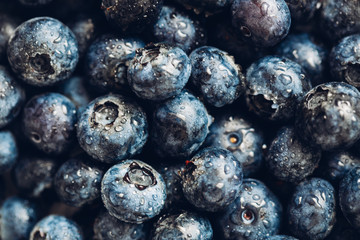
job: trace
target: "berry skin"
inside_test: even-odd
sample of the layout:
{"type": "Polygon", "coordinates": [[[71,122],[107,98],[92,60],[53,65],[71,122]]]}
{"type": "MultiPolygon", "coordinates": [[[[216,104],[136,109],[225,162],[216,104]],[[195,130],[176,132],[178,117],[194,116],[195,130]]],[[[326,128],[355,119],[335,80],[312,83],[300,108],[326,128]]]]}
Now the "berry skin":
{"type": "Polygon", "coordinates": [[[227,104],[231,104],[233,102],[245,91],[244,80],[244,76],[241,71],[243,70],[240,65],[235,64],[235,59],[227,53],[214,47],[204,46],[194,50],[191,54],[190,57],[192,67],[191,78],[191,83],[198,89],[200,89],[200,95],[204,98],[207,103],[216,107],[221,107],[227,104]]]}
{"type": "Polygon", "coordinates": [[[20,24],[18,24],[18,20],[10,15],[2,13],[0,13],[0,62],[2,62],[2,60],[5,60],[6,54],[7,44],[10,37],[15,31],[16,27],[20,24]]]}
{"type": "Polygon", "coordinates": [[[147,139],[148,135],[146,114],[139,105],[130,98],[114,94],[109,94],[95,99],[88,105],[82,113],[77,125],[77,135],[80,146],[93,158],[101,162],[114,164],[126,158],[133,156],[141,151],[147,139]]]}
{"type": "Polygon", "coordinates": [[[144,31],[148,27],[152,26],[156,20],[160,12],[163,5],[163,0],[131,0],[133,1],[123,0],[114,1],[110,0],[102,0],[101,7],[104,12],[106,17],[108,21],[117,27],[124,32],[133,32],[138,33],[144,31]]]}
{"type": "Polygon", "coordinates": [[[335,82],[331,82],[316,86],[305,95],[298,108],[296,120],[296,129],[299,135],[309,144],[319,146],[322,150],[329,151],[352,146],[360,137],[360,125],[358,124],[360,119],[360,93],[356,88],[346,83],[335,82]]]}
{"type": "Polygon", "coordinates": [[[360,180],[360,167],[357,166],[345,174],[344,178],[341,180],[339,190],[339,202],[342,212],[350,224],[356,229],[360,229],[360,204],[359,206],[360,198],[359,184],[360,180]]]}
{"type": "Polygon", "coordinates": [[[278,131],[277,135],[270,145],[267,155],[266,160],[267,165],[270,172],[272,174],[279,179],[285,181],[296,183],[311,175],[317,167],[321,157],[321,149],[313,147],[305,143],[297,136],[293,127],[283,127],[278,131]]]}
{"type": "Polygon", "coordinates": [[[18,148],[16,142],[16,140],[12,133],[8,131],[0,131],[0,174],[2,174],[10,170],[15,164],[17,160],[18,156],[18,148]]]}
{"type": "Polygon", "coordinates": [[[191,73],[191,64],[190,60],[184,51],[178,47],[173,47],[167,44],[159,43],[154,44],[150,44],[141,49],[137,50],[134,58],[130,61],[128,69],[128,81],[131,88],[136,94],[140,98],[157,101],[165,100],[180,93],[188,81],[191,73]]]}
{"type": "Polygon", "coordinates": [[[228,112],[215,116],[215,122],[210,127],[210,131],[207,137],[204,145],[208,146],[219,147],[226,149],[232,152],[233,154],[242,165],[244,176],[247,177],[257,172],[262,165],[263,159],[262,149],[264,142],[264,138],[261,132],[253,124],[237,114],[233,114],[228,112]]]}
{"type": "Polygon", "coordinates": [[[10,197],[4,201],[0,209],[0,227],[1,231],[0,233],[1,239],[12,240],[17,240],[28,239],[31,230],[36,223],[38,217],[38,213],[36,208],[34,204],[27,200],[17,197],[10,197]]]}
{"type": "Polygon", "coordinates": [[[323,0],[285,0],[289,8],[291,14],[291,18],[297,22],[300,23],[307,22],[314,17],[315,14],[317,10],[321,7],[322,1],[323,0]]]}
{"type": "Polygon", "coordinates": [[[98,215],[93,226],[94,233],[94,237],[98,240],[115,240],[119,239],[124,240],[146,240],[147,234],[146,228],[145,228],[144,224],[136,224],[123,222],[112,216],[106,211],[104,211],[98,215]]]}
{"type": "Polygon", "coordinates": [[[358,88],[360,87],[360,53],[357,51],[360,46],[360,34],[356,34],[344,38],[336,45],[333,48],[330,54],[329,59],[330,67],[332,75],[337,81],[344,81],[358,88]]]}
{"type": "Polygon", "coordinates": [[[23,89],[15,80],[10,74],[6,68],[0,65],[0,110],[1,108],[0,115],[0,129],[8,124],[18,115],[25,100],[25,93],[23,89]]]}
{"type": "Polygon", "coordinates": [[[202,102],[189,92],[185,90],[178,95],[159,104],[154,111],[151,135],[152,142],[155,146],[155,150],[161,157],[172,157],[179,158],[188,157],[198,150],[201,145],[204,141],[209,131],[209,127],[213,121],[202,102]]]}
{"type": "Polygon", "coordinates": [[[260,47],[271,47],[275,45],[285,38],[289,31],[291,23],[290,11],[284,0],[234,0],[231,7],[232,19],[232,24],[242,35],[244,39],[260,47]]]}
{"type": "Polygon", "coordinates": [[[218,219],[218,223],[223,232],[223,239],[228,240],[242,239],[253,240],[263,239],[268,236],[274,235],[279,231],[281,215],[282,215],[282,207],[279,201],[273,193],[260,181],[248,178],[249,179],[244,179],[242,186],[240,188],[240,195],[226,210],[218,219]]]}
{"type": "Polygon", "coordinates": [[[329,182],[319,178],[312,178],[312,179],[301,182],[296,188],[289,203],[288,210],[288,221],[290,230],[294,236],[305,240],[317,240],[324,239],[331,231],[335,223],[335,190],[329,182]]]}
{"type": "Polygon", "coordinates": [[[101,180],[104,174],[103,170],[90,162],[87,162],[83,160],[75,159],[70,159],[61,165],[55,176],[54,181],[54,187],[60,199],[67,204],[71,206],[80,207],[86,204],[92,203],[95,200],[100,197],[101,180]]]}
{"type": "Polygon", "coordinates": [[[230,151],[223,149],[210,147],[199,151],[190,161],[186,162],[186,166],[182,175],[182,188],[184,195],[189,202],[200,210],[212,212],[216,212],[224,209],[228,206],[239,196],[239,192],[243,177],[243,171],[240,163],[230,151]]]}
{"type": "Polygon", "coordinates": [[[48,154],[61,154],[68,150],[72,143],[75,137],[75,124],[77,120],[76,107],[69,99],[62,95],[57,93],[46,93],[41,95],[37,95],[30,99],[25,106],[23,111],[22,122],[24,134],[28,140],[40,150],[48,154]]]}
{"type": "Polygon", "coordinates": [[[153,228],[152,240],[176,240],[180,239],[187,240],[211,240],[213,236],[213,230],[209,220],[197,214],[197,213],[182,211],[183,212],[172,214],[166,214],[160,217],[156,223],[153,228]]]}
{"type": "Polygon", "coordinates": [[[130,61],[135,55],[135,49],[141,48],[145,45],[142,40],[135,38],[122,38],[113,34],[105,34],[96,39],[90,46],[86,56],[85,63],[90,84],[95,87],[101,90],[112,91],[129,91],[129,88],[127,78],[127,69],[130,61]]]}
{"type": "Polygon", "coordinates": [[[51,189],[53,184],[53,179],[57,170],[58,164],[56,160],[52,159],[31,157],[22,159],[17,163],[14,169],[14,177],[16,185],[22,192],[31,197],[39,197],[47,189],[51,189]]]}
{"type": "Polygon", "coordinates": [[[45,240],[60,239],[83,240],[82,231],[76,223],[69,219],[65,217],[57,215],[49,215],[38,222],[34,227],[31,232],[29,240],[45,240]]]}
{"type": "Polygon", "coordinates": [[[260,117],[275,121],[276,120],[288,120],[294,116],[297,105],[301,101],[303,96],[311,89],[311,83],[306,77],[304,71],[299,64],[288,59],[275,56],[267,56],[253,63],[247,70],[245,82],[246,84],[246,101],[249,109],[260,117]]]}
{"type": "Polygon", "coordinates": [[[164,180],[158,172],[149,165],[139,160],[126,160],[111,167],[105,174],[102,180],[101,189],[101,194],[104,205],[111,215],[122,221],[130,223],[135,223],[139,224],[158,215],[164,206],[166,197],[166,188],[164,180]]]}
{"type": "Polygon", "coordinates": [[[271,236],[265,239],[266,240],[299,240],[295,238],[290,236],[281,235],[277,235],[275,236],[271,236]]]}
{"type": "Polygon", "coordinates": [[[38,17],[26,21],[16,28],[15,32],[9,39],[7,51],[8,59],[12,69],[17,75],[20,78],[29,84],[40,87],[45,86],[49,86],[65,79],[69,78],[75,69],[79,58],[77,41],[74,35],[69,28],[59,21],[53,18],[47,17],[38,17]]]}
{"type": "Polygon", "coordinates": [[[158,42],[165,42],[179,47],[187,53],[190,53],[193,49],[205,44],[207,39],[206,32],[205,30],[198,20],[195,20],[185,13],[179,11],[176,8],[168,6],[164,6],[161,11],[157,21],[154,25],[153,32],[154,36],[158,42]]]}
{"type": "Polygon", "coordinates": [[[285,40],[280,43],[276,50],[276,54],[287,58],[301,65],[306,72],[311,78],[312,85],[315,86],[323,82],[323,76],[326,68],[327,62],[328,53],[326,49],[322,46],[314,42],[310,35],[306,33],[300,34],[289,34],[285,40]]]}

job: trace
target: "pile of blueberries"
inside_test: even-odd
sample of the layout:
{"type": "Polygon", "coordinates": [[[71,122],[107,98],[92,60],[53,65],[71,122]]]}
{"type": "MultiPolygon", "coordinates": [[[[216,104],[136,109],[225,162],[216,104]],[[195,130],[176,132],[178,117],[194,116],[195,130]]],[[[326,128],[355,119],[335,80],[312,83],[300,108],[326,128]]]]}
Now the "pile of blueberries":
{"type": "Polygon", "coordinates": [[[212,240],[359,240],[360,224],[360,88],[360,0],[0,0],[0,239],[5,240],[212,240]]]}

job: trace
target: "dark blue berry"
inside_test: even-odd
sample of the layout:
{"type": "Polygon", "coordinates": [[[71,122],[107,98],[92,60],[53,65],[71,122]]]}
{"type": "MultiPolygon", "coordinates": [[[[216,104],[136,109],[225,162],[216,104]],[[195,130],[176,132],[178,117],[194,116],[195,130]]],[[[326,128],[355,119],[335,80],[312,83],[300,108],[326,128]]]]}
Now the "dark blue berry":
{"type": "Polygon", "coordinates": [[[242,165],[244,176],[246,177],[257,172],[262,164],[263,160],[262,148],[264,147],[264,138],[261,132],[250,122],[239,115],[228,112],[215,116],[215,121],[210,127],[210,131],[206,139],[205,144],[206,146],[221,147],[232,152],[233,154],[242,165]]]}
{"type": "Polygon", "coordinates": [[[348,221],[357,231],[360,227],[360,190],[359,186],[360,180],[360,167],[354,167],[352,170],[345,174],[344,178],[341,180],[339,190],[339,202],[342,212],[348,221]]]}
{"type": "Polygon", "coordinates": [[[232,21],[232,25],[242,34],[243,38],[258,46],[265,47],[270,47],[275,45],[285,38],[289,31],[291,23],[291,18],[289,9],[284,0],[234,0],[231,7],[232,21]]]}
{"type": "Polygon", "coordinates": [[[126,160],[111,167],[105,174],[102,180],[101,189],[101,194],[103,202],[110,214],[122,221],[139,224],[158,215],[164,206],[166,197],[166,188],[164,180],[158,172],[149,165],[139,160],[126,160]]]}
{"type": "Polygon", "coordinates": [[[106,17],[108,21],[117,27],[124,32],[140,32],[144,31],[147,27],[151,27],[156,20],[160,12],[163,5],[163,0],[134,0],[130,1],[126,0],[120,0],[116,1],[110,0],[102,0],[101,7],[104,12],[106,17]]]}
{"type": "Polygon", "coordinates": [[[1,239],[12,240],[16,240],[29,239],[29,235],[32,229],[36,223],[38,219],[38,211],[35,205],[31,202],[27,200],[17,197],[11,197],[7,199],[3,203],[0,209],[0,233],[1,239]]]}
{"type": "Polygon", "coordinates": [[[310,35],[306,33],[300,34],[292,34],[288,35],[286,39],[276,48],[276,53],[281,56],[285,57],[300,64],[307,73],[314,86],[324,82],[323,76],[326,68],[328,55],[326,49],[322,46],[311,39],[310,35]]]}
{"type": "Polygon", "coordinates": [[[60,239],[83,240],[82,231],[76,223],[69,219],[63,216],[55,215],[49,215],[38,222],[34,227],[31,232],[29,240],[41,240],[60,239]]]}
{"type": "Polygon", "coordinates": [[[246,85],[246,98],[247,104],[250,110],[259,116],[271,120],[287,120],[291,118],[295,115],[296,108],[303,96],[311,89],[311,84],[307,78],[304,71],[299,64],[290,60],[289,59],[275,56],[267,56],[255,62],[248,68],[245,81],[246,85]]]}
{"type": "Polygon", "coordinates": [[[239,239],[254,240],[263,239],[268,236],[274,235],[279,231],[282,212],[282,206],[277,198],[262,182],[254,179],[244,179],[242,186],[240,188],[240,195],[226,210],[218,219],[219,226],[224,234],[222,239],[231,240],[239,239]]]}
{"type": "Polygon", "coordinates": [[[227,53],[214,47],[204,46],[193,51],[190,56],[192,68],[191,77],[191,83],[198,89],[200,89],[200,95],[204,98],[207,103],[216,107],[221,107],[227,104],[231,104],[233,102],[245,91],[244,82],[244,76],[242,73],[242,69],[240,65],[235,64],[235,59],[227,53]]]}
{"type": "Polygon", "coordinates": [[[131,99],[120,95],[111,94],[97,98],[91,102],[82,113],[77,126],[77,135],[79,143],[84,150],[93,158],[99,161],[109,163],[116,163],[123,159],[128,158],[140,152],[146,142],[148,135],[146,114],[138,104],[131,99]]]}
{"type": "Polygon", "coordinates": [[[98,38],[92,43],[87,52],[85,63],[88,77],[89,77],[89,83],[94,87],[109,91],[126,91],[129,89],[127,79],[127,69],[130,61],[135,55],[135,50],[144,47],[145,44],[139,39],[135,38],[122,38],[113,34],[106,34],[98,38]]]}
{"type": "Polygon", "coordinates": [[[123,222],[112,216],[106,211],[104,211],[97,216],[94,223],[93,227],[94,233],[94,237],[98,240],[119,240],[117,239],[126,240],[146,240],[147,234],[147,230],[144,224],[139,224],[129,223],[123,222]]]}
{"type": "Polygon", "coordinates": [[[330,54],[329,59],[330,66],[331,72],[334,78],[338,81],[344,81],[356,87],[360,87],[360,54],[358,50],[360,43],[360,34],[356,34],[344,38],[336,45],[333,48],[330,54]]]}
{"type": "Polygon", "coordinates": [[[297,136],[293,127],[283,127],[278,132],[275,138],[270,145],[266,158],[266,162],[270,173],[281,180],[297,183],[313,173],[319,162],[321,157],[321,150],[318,148],[310,146],[306,143],[302,142],[302,139],[297,136]]]}
{"type": "Polygon", "coordinates": [[[67,204],[72,206],[79,207],[91,203],[95,200],[100,197],[101,180],[104,174],[104,170],[90,162],[84,160],[74,159],[70,159],[61,165],[55,176],[54,181],[54,187],[60,199],[67,204]]]}
{"type": "Polygon", "coordinates": [[[209,131],[208,127],[212,124],[212,118],[208,113],[203,103],[188,91],[184,90],[178,95],[159,104],[154,111],[153,118],[153,122],[151,136],[152,141],[155,146],[155,151],[161,156],[166,157],[166,156],[178,158],[187,157],[197,151],[205,139],[209,131]]]}
{"type": "Polygon", "coordinates": [[[335,82],[331,82],[319,85],[314,88],[305,95],[298,108],[296,120],[296,129],[299,135],[309,144],[319,146],[321,149],[326,151],[349,147],[353,145],[360,137],[360,127],[359,123],[360,119],[360,93],[356,88],[346,83],[335,82]]]}
{"type": "Polygon", "coordinates": [[[196,213],[184,211],[178,213],[170,214],[166,214],[160,217],[154,226],[151,240],[176,240],[180,239],[187,240],[209,240],[213,239],[213,230],[209,220],[207,218],[203,217],[196,213]]]}
{"type": "Polygon", "coordinates": [[[180,93],[188,81],[191,73],[191,64],[190,60],[186,54],[181,48],[162,43],[158,43],[154,44],[150,44],[141,49],[138,49],[134,58],[130,61],[127,75],[129,84],[131,88],[136,94],[139,97],[145,99],[158,101],[167,99],[180,93]]]}
{"type": "Polygon", "coordinates": [[[77,120],[76,107],[69,99],[62,95],[57,93],[47,93],[35,96],[29,100],[24,108],[22,120],[24,135],[29,139],[31,143],[44,152],[50,154],[58,154],[63,153],[69,149],[75,138],[75,124],[77,120]]]}
{"type": "Polygon", "coordinates": [[[323,1],[321,0],[285,0],[289,8],[291,14],[291,18],[294,20],[298,23],[302,23],[307,22],[313,18],[317,10],[320,8],[323,1]]]}
{"type": "Polygon", "coordinates": [[[154,25],[153,34],[157,41],[162,42],[166,42],[175,45],[179,47],[188,53],[197,47],[205,44],[207,39],[205,30],[199,21],[195,19],[173,7],[168,6],[164,6],[161,11],[157,21],[154,25]]]}
{"type": "Polygon", "coordinates": [[[53,179],[57,170],[58,164],[56,160],[54,159],[35,157],[28,157],[20,160],[16,165],[14,169],[14,177],[16,185],[21,192],[32,197],[38,197],[47,189],[51,189],[53,184],[53,179]]]}
{"type": "Polygon", "coordinates": [[[25,93],[23,89],[15,80],[10,74],[6,68],[0,65],[0,110],[1,108],[0,115],[0,128],[4,127],[12,121],[20,112],[22,106],[25,100],[25,93]]]}
{"type": "Polygon", "coordinates": [[[317,240],[324,239],[331,231],[335,223],[335,190],[329,182],[319,178],[312,178],[312,179],[301,182],[296,188],[289,202],[288,209],[288,218],[289,228],[295,237],[308,240],[317,240]]]}
{"type": "Polygon", "coordinates": [[[17,160],[18,156],[18,148],[16,143],[16,139],[10,131],[0,131],[0,174],[2,174],[10,170],[15,164],[17,160]]]}
{"type": "Polygon", "coordinates": [[[28,20],[17,27],[14,33],[9,40],[7,51],[8,59],[13,71],[17,74],[19,78],[32,85],[39,86],[47,86],[52,85],[60,81],[68,78],[74,71],[79,58],[77,41],[74,35],[69,28],[59,21],[53,18],[47,17],[38,17],[28,20]]]}

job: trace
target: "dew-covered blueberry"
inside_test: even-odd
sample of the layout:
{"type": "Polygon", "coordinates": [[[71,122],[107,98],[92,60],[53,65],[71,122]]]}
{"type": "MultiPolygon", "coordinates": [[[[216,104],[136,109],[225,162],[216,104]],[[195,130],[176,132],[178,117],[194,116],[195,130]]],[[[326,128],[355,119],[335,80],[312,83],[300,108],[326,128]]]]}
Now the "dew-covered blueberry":
{"type": "Polygon", "coordinates": [[[162,43],[158,43],[154,44],[150,44],[141,49],[136,50],[136,54],[129,64],[127,76],[129,85],[138,97],[145,99],[157,101],[164,100],[180,93],[188,81],[191,73],[191,64],[190,60],[186,54],[181,48],[162,43]]]}
{"type": "Polygon", "coordinates": [[[331,231],[335,223],[335,191],[332,185],[325,180],[318,178],[312,178],[302,182],[295,188],[295,191],[289,201],[287,219],[288,219],[289,229],[295,237],[308,240],[317,240],[324,239],[331,231]]]}
{"type": "Polygon", "coordinates": [[[15,164],[17,160],[19,153],[15,137],[14,136],[10,131],[0,131],[0,174],[2,174],[10,170],[15,164]]]}
{"type": "Polygon", "coordinates": [[[277,198],[261,181],[249,178],[244,180],[242,185],[240,188],[240,195],[218,218],[218,223],[221,228],[223,235],[222,239],[229,240],[241,239],[254,240],[263,239],[268,236],[274,235],[279,231],[282,212],[282,206],[277,198]]]}
{"type": "Polygon", "coordinates": [[[221,107],[227,104],[230,104],[236,100],[245,90],[244,81],[244,77],[241,66],[235,63],[235,59],[227,53],[215,47],[204,46],[194,50],[191,54],[190,57],[192,68],[190,82],[198,89],[200,89],[200,94],[207,103],[216,107],[221,107]]]}
{"type": "Polygon", "coordinates": [[[139,224],[158,215],[164,206],[166,197],[166,188],[165,183],[161,175],[153,168],[149,165],[139,160],[127,160],[115,165],[106,172],[102,180],[101,187],[101,194],[104,205],[111,215],[122,221],[130,223],[135,223],[139,224]]]}
{"type": "Polygon", "coordinates": [[[121,95],[109,94],[95,99],[88,105],[82,113],[77,126],[77,135],[79,143],[84,150],[93,158],[101,162],[112,163],[116,163],[123,159],[133,156],[141,151],[148,137],[147,121],[145,112],[136,102],[129,98],[121,95]]]}
{"type": "Polygon", "coordinates": [[[267,56],[253,63],[247,70],[245,81],[246,87],[246,101],[249,109],[260,117],[271,120],[287,120],[294,117],[298,103],[302,100],[302,98],[311,88],[311,84],[304,71],[299,64],[286,58],[274,56],[267,56]]]}
{"type": "Polygon", "coordinates": [[[135,55],[135,50],[144,47],[143,41],[137,38],[128,37],[124,38],[114,34],[106,34],[97,38],[90,46],[87,52],[85,62],[87,77],[88,75],[90,85],[100,89],[100,90],[115,91],[129,91],[129,88],[127,80],[127,69],[130,61],[135,55]]]}
{"type": "Polygon", "coordinates": [[[360,92],[354,87],[348,84],[339,82],[331,82],[316,86],[305,95],[298,108],[296,120],[296,129],[299,135],[309,144],[318,146],[323,150],[329,151],[352,146],[360,137],[360,127],[359,123],[360,119],[360,92]]]}
{"type": "Polygon", "coordinates": [[[44,93],[46,94],[37,95],[30,99],[26,104],[23,111],[22,120],[23,129],[25,137],[35,146],[39,149],[48,154],[59,154],[63,153],[69,149],[75,138],[75,124],[77,120],[77,113],[75,105],[66,97],[57,93],[44,93]]]}
{"type": "Polygon", "coordinates": [[[37,86],[49,86],[66,79],[73,73],[77,64],[79,56],[78,51],[78,44],[76,38],[69,28],[59,21],[53,18],[47,17],[37,17],[29,20],[23,23],[15,29],[15,33],[10,38],[8,44],[7,53],[8,59],[12,69],[17,75],[20,78],[29,84],[37,86]]]}
{"type": "Polygon", "coordinates": [[[154,111],[153,116],[153,121],[151,135],[151,140],[155,147],[155,151],[162,157],[171,157],[180,158],[189,156],[199,149],[201,145],[204,141],[210,129],[208,129],[212,122],[212,118],[208,113],[202,102],[188,91],[184,90],[178,95],[159,104],[154,111]]]}

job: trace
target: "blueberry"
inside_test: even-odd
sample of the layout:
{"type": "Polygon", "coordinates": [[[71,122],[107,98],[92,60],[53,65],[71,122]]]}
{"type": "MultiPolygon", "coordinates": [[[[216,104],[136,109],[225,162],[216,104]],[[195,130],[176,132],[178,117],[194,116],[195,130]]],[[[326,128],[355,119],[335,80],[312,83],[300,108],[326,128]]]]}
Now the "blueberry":
{"type": "Polygon", "coordinates": [[[267,56],[253,63],[247,70],[245,82],[246,84],[246,98],[247,104],[250,110],[259,116],[271,120],[287,120],[291,118],[295,115],[296,107],[306,93],[310,90],[311,86],[310,82],[306,77],[304,71],[299,64],[285,58],[274,56],[267,56]]]}
{"type": "Polygon", "coordinates": [[[323,1],[321,0],[285,0],[289,8],[291,15],[292,19],[299,23],[302,23],[307,22],[313,18],[316,12],[320,8],[323,1]]]}
{"type": "Polygon", "coordinates": [[[310,77],[314,87],[324,81],[323,76],[326,69],[327,61],[328,54],[326,49],[321,45],[317,43],[312,39],[310,35],[306,33],[300,34],[289,34],[285,40],[281,43],[280,43],[276,49],[276,53],[281,56],[285,57],[300,64],[310,77]]]}
{"type": "Polygon", "coordinates": [[[90,46],[85,60],[86,69],[90,84],[95,87],[103,90],[120,91],[128,91],[127,74],[127,69],[130,61],[135,55],[135,50],[144,47],[145,44],[138,38],[122,38],[113,34],[105,34],[96,39],[90,46]]]}
{"type": "Polygon", "coordinates": [[[191,73],[191,64],[190,60],[184,51],[178,47],[173,47],[170,45],[162,43],[157,43],[155,44],[149,44],[144,48],[137,50],[134,58],[130,61],[128,69],[128,81],[131,88],[136,94],[140,98],[157,101],[166,99],[179,94],[187,83],[191,73]]]}
{"type": "Polygon", "coordinates": [[[239,192],[243,177],[243,171],[240,163],[230,151],[219,148],[209,147],[198,152],[191,160],[186,162],[186,166],[182,175],[182,189],[185,197],[190,203],[199,209],[211,212],[216,212],[224,209],[228,206],[239,196],[239,192]]]}
{"type": "Polygon", "coordinates": [[[102,0],[101,7],[104,12],[106,17],[108,21],[117,27],[124,32],[141,32],[152,25],[156,20],[160,12],[163,5],[163,0],[135,0],[131,1],[125,0],[120,0],[116,1],[110,0],[102,0]]]}
{"type": "Polygon", "coordinates": [[[305,95],[299,106],[296,119],[296,129],[300,136],[309,144],[318,146],[323,150],[329,151],[352,146],[360,137],[360,126],[358,123],[360,119],[360,93],[356,88],[346,83],[335,82],[332,82],[319,85],[314,88],[305,95]]]}
{"type": "Polygon", "coordinates": [[[112,216],[108,212],[104,211],[104,212],[100,213],[95,220],[93,227],[94,231],[94,237],[98,240],[114,240],[118,239],[125,240],[145,240],[147,236],[147,230],[144,224],[139,224],[129,223],[123,222],[112,216]]]}
{"type": "Polygon", "coordinates": [[[264,145],[264,137],[257,127],[255,127],[253,123],[245,119],[240,114],[233,114],[228,111],[226,112],[215,116],[215,121],[210,127],[210,131],[204,144],[205,146],[221,147],[232,152],[233,154],[242,165],[244,176],[248,177],[248,176],[257,172],[261,166],[263,161],[263,156],[262,152],[264,145]]]}
{"type": "Polygon", "coordinates": [[[18,148],[16,143],[16,139],[10,131],[0,131],[0,174],[2,174],[10,170],[15,164],[17,160],[18,156],[18,148]]]}
{"type": "Polygon", "coordinates": [[[140,106],[130,98],[115,94],[111,94],[97,98],[91,102],[82,113],[77,125],[77,136],[80,145],[90,156],[99,161],[109,163],[116,163],[123,159],[130,157],[140,152],[146,142],[148,135],[146,115],[140,106]]]}
{"type": "Polygon", "coordinates": [[[317,167],[321,157],[321,150],[318,148],[310,146],[302,141],[303,140],[296,135],[294,127],[288,127],[284,127],[279,130],[275,138],[270,145],[266,158],[266,162],[270,173],[281,180],[296,183],[311,175],[317,167]]]}
{"type": "Polygon", "coordinates": [[[164,206],[166,197],[166,188],[164,180],[158,172],[149,165],[139,160],[126,160],[111,167],[105,174],[102,180],[101,187],[101,194],[103,202],[110,214],[122,221],[126,222],[139,224],[158,215],[164,206]]]}
{"type": "Polygon", "coordinates": [[[331,231],[335,223],[335,193],[334,189],[330,183],[320,178],[311,178],[311,179],[301,182],[296,188],[289,202],[288,209],[288,218],[289,228],[294,236],[302,239],[317,240],[324,239],[331,231]]]}
{"type": "Polygon", "coordinates": [[[360,204],[359,206],[360,196],[359,186],[360,178],[360,167],[356,166],[352,170],[345,174],[344,178],[341,180],[339,190],[339,202],[342,212],[348,221],[357,231],[360,227],[360,204]]]}
{"type": "Polygon", "coordinates": [[[159,104],[154,111],[151,137],[155,150],[160,156],[164,157],[168,156],[178,158],[187,157],[197,151],[205,139],[209,131],[208,128],[212,122],[212,118],[208,113],[203,103],[190,93],[188,91],[184,90],[177,96],[167,100],[159,104]]]}
{"type": "Polygon", "coordinates": [[[358,1],[348,0],[322,0],[322,5],[320,17],[320,28],[325,35],[327,40],[337,41],[346,36],[356,33],[360,31],[360,24],[359,3],[358,1]]]}
{"type": "Polygon", "coordinates": [[[22,106],[25,100],[25,93],[23,89],[15,80],[10,74],[6,68],[0,65],[0,110],[1,108],[0,115],[0,128],[4,127],[12,121],[20,112],[22,106]]]}
{"type": "Polygon", "coordinates": [[[32,230],[30,236],[29,240],[41,240],[60,239],[83,240],[82,231],[76,223],[69,219],[63,216],[55,215],[50,215],[37,222],[32,230]]]}
{"type": "Polygon", "coordinates": [[[217,221],[223,233],[223,239],[230,240],[241,239],[254,240],[263,239],[268,236],[274,235],[279,231],[282,212],[282,206],[277,198],[261,181],[249,178],[244,180],[242,185],[240,188],[240,195],[226,210],[226,211],[219,216],[217,221]]]}
{"type": "Polygon", "coordinates": [[[23,80],[29,84],[36,86],[47,86],[52,85],[60,81],[68,78],[74,71],[79,58],[77,41],[74,35],[69,28],[59,21],[53,18],[47,17],[37,17],[26,21],[16,28],[15,32],[9,39],[7,51],[8,59],[13,71],[23,80]]]}
{"type": "Polygon", "coordinates": [[[213,230],[209,220],[207,218],[203,217],[196,213],[184,211],[178,213],[170,214],[166,214],[160,217],[154,226],[151,240],[175,240],[179,239],[188,240],[211,240],[213,236],[213,230]]]}
{"type": "Polygon", "coordinates": [[[289,31],[291,23],[291,18],[289,9],[284,0],[234,0],[231,7],[232,21],[232,25],[242,34],[243,38],[258,46],[265,47],[270,47],[275,45],[285,38],[289,31]]]}
{"type": "Polygon", "coordinates": [[[17,240],[28,239],[30,232],[36,223],[38,218],[38,211],[35,205],[31,202],[27,200],[17,197],[10,197],[4,201],[0,209],[0,233],[1,239],[12,240],[17,240]]]}
{"type": "Polygon", "coordinates": [[[74,159],[70,159],[61,165],[55,176],[54,181],[54,187],[60,199],[67,204],[72,206],[79,207],[91,203],[95,200],[100,197],[101,180],[104,174],[103,169],[91,163],[84,160],[74,159]]]}
{"type": "Polygon", "coordinates": [[[10,37],[15,31],[16,27],[19,25],[18,21],[19,20],[14,17],[8,14],[0,13],[0,60],[1,62],[5,59],[6,55],[7,44],[10,37]]]}
{"type": "Polygon", "coordinates": [[[227,53],[214,47],[204,46],[194,50],[191,54],[190,57],[192,67],[191,78],[191,82],[196,88],[200,89],[200,95],[204,98],[207,103],[216,107],[221,107],[227,104],[231,104],[233,102],[245,91],[244,80],[244,76],[242,73],[242,69],[240,65],[235,64],[235,59],[227,53]]]}
{"type": "Polygon", "coordinates": [[[358,52],[358,48],[360,44],[360,34],[356,34],[344,38],[336,45],[333,48],[329,57],[329,60],[331,72],[334,78],[339,81],[344,81],[356,87],[360,87],[360,53],[358,52]]]}
{"type": "Polygon", "coordinates": [[[153,32],[154,36],[158,42],[166,42],[175,45],[183,50],[187,53],[191,52],[195,48],[205,44],[207,39],[206,32],[203,26],[198,20],[191,17],[187,14],[180,11],[176,8],[168,6],[164,6],[161,11],[157,21],[154,25],[153,32]]]}
{"type": "Polygon", "coordinates": [[[68,150],[72,143],[75,137],[75,124],[77,120],[76,111],[76,107],[69,99],[62,95],[57,93],[46,93],[44,94],[35,96],[28,101],[24,108],[22,119],[23,130],[26,137],[36,147],[46,153],[51,154],[61,154],[68,150]]]}
{"type": "Polygon", "coordinates": [[[47,189],[52,189],[53,179],[57,170],[58,164],[56,160],[47,158],[39,157],[28,157],[20,160],[16,165],[14,169],[14,177],[16,185],[21,192],[32,197],[38,197],[47,189]]]}
{"type": "Polygon", "coordinates": [[[276,236],[271,236],[265,239],[266,240],[297,240],[297,239],[291,236],[279,235],[274,235],[276,236]]]}

